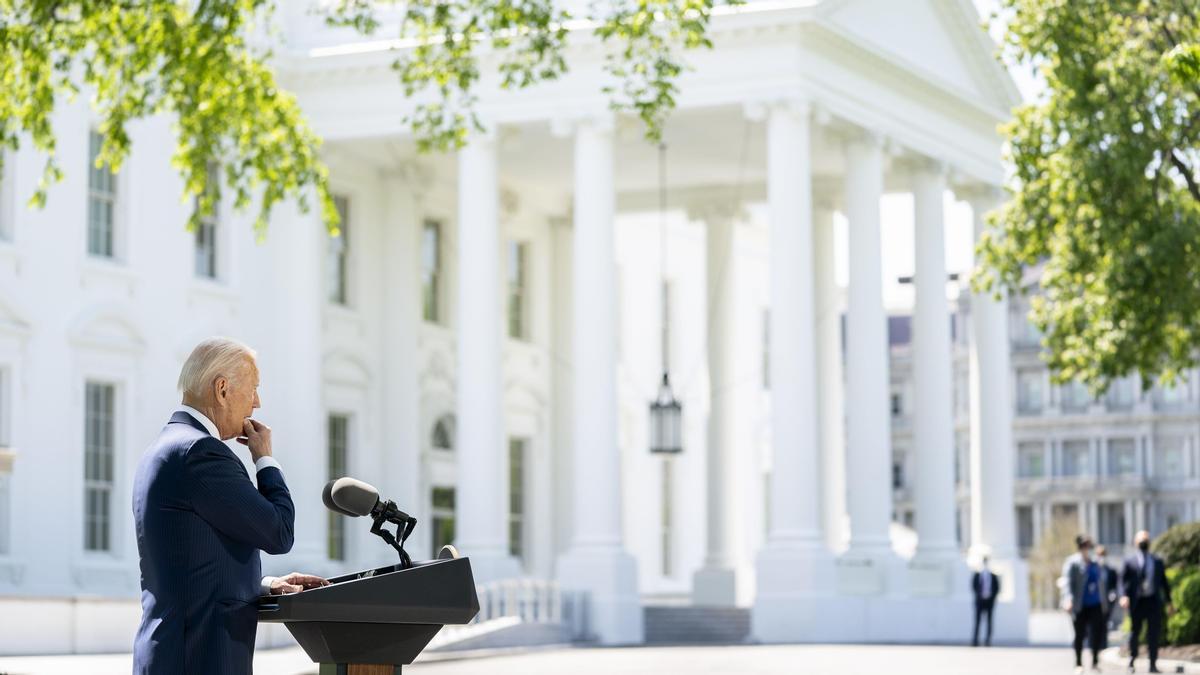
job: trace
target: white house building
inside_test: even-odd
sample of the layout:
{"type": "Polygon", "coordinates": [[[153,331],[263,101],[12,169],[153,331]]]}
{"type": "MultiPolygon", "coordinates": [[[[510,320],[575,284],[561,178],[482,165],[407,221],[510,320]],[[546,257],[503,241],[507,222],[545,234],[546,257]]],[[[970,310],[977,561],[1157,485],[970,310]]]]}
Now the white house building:
{"type": "MultiPolygon", "coordinates": [[[[422,521],[408,546],[420,558],[448,540],[471,558],[478,581],[530,575],[586,595],[590,635],[606,645],[643,641],[643,605],[661,596],[688,596],[696,605],[752,607],[752,637],[762,641],[960,640],[969,612],[966,559],[956,538],[952,358],[946,262],[946,226],[979,229],[1004,177],[996,128],[1018,97],[970,0],[754,0],[712,22],[715,50],[695,52],[666,133],[668,211],[660,240],[658,156],[635,121],[612,113],[601,91],[604,48],[583,31],[573,37],[568,78],[510,93],[485,76],[478,105],[487,129],[453,155],[420,155],[403,121],[408,102],[391,69],[391,46],[327,28],[300,2],[280,9],[279,73],[321,135],[346,232],[330,240],[315,214],[281,206],[263,243],[227,204],[196,233],[185,232],[180,180],[169,163],[170,120],[152,119],[132,125],[133,154],[118,176],[90,168],[96,146],[94,118],[85,104],[62,105],[54,122],[65,180],[51,189],[46,209],[26,210],[42,161],[27,149],[7,157],[0,193],[0,513],[0,653],[126,649],[139,613],[137,559],[130,508],[131,469],[178,402],[177,371],[195,342],[214,333],[240,337],[260,353],[262,411],[297,506],[296,544],[290,555],[263,559],[266,571],[329,574],[390,562],[394,554],[359,523],[325,513],[318,493],[327,479],[348,474],[370,481],[422,521]],[[881,269],[885,194],[912,194],[915,258],[912,354],[915,552],[894,547],[887,324],[881,269]],[[662,344],[684,412],[684,452],[668,459],[647,453],[648,409],[662,369],[662,344]],[[948,223],[946,203],[969,201],[973,223],[948,223]]],[[[1024,640],[1027,601],[1015,527],[1013,426],[1011,400],[1006,302],[979,296],[969,325],[970,549],[1008,577],[996,639],[1024,640]]]]}

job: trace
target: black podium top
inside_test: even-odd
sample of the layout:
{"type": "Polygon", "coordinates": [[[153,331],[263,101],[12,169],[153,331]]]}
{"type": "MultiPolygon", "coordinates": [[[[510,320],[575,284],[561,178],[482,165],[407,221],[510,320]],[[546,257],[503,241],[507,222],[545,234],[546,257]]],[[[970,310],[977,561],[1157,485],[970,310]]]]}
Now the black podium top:
{"type": "Polygon", "coordinates": [[[417,562],[412,568],[402,569],[396,565],[358,572],[329,579],[331,585],[286,595],[264,596],[259,599],[258,621],[265,622],[340,622],[386,624],[466,624],[479,612],[479,605],[468,557],[417,562]]]}

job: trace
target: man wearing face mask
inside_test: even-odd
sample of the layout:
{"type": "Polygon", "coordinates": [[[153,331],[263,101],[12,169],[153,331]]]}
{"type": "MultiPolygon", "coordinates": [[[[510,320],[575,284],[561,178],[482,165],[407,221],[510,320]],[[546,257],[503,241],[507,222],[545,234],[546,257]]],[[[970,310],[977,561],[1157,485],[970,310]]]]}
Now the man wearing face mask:
{"type": "Polygon", "coordinates": [[[1067,558],[1063,567],[1062,575],[1066,583],[1064,589],[1063,608],[1071,614],[1074,630],[1075,673],[1083,673],[1082,656],[1084,641],[1088,640],[1092,653],[1092,671],[1099,672],[1099,654],[1107,610],[1108,598],[1103,588],[1103,570],[1092,556],[1093,542],[1087,535],[1076,536],[1077,553],[1067,558]]]}
{"type": "Polygon", "coordinates": [[[1123,576],[1123,594],[1120,601],[1122,607],[1130,612],[1131,621],[1129,673],[1135,672],[1134,664],[1139,651],[1139,634],[1144,624],[1146,628],[1150,673],[1158,673],[1157,663],[1158,647],[1162,625],[1163,610],[1173,611],[1170,601],[1170,591],[1162,559],[1150,552],[1150,537],[1148,531],[1142,530],[1135,535],[1134,543],[1137,550],[1125,560],[1123,576]]]}

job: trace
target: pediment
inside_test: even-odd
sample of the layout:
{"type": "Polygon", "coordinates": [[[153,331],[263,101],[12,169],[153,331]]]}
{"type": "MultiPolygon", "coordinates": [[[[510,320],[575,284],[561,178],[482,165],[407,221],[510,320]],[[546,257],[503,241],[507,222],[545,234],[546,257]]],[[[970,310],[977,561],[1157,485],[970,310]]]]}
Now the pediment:
{"type": "Polygon", "coordinates": [[[841,0],[827,3],[823,11],[823,21],[865,47],[900,66],[913,70],[977,102],[1006,111],[1021,100],[1010,75],[995,58],[996,46],[981,26],[982,20],[970,0],[841,0]]]}
{"type": "Polygon", "coordinates": [[[75,345],[101,349],[138,352],[144,351],[146,342],[131,315],[123,308],[117,306],[106,305],[85,309],[71,322],[68,334],[70,342],[75,345]]]}

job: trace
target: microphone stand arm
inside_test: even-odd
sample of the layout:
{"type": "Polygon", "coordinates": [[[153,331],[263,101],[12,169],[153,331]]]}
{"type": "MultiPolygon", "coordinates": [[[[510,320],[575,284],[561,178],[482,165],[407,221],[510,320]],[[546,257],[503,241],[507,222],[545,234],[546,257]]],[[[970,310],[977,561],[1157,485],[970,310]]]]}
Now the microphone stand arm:
{"type": "Polygon", "coordinates": [[[418,520],[399,510],[395,503],[389,500],[385,502],[379,502],[371,513],[373,525],[370,531],[381,538],[388,544],[397,551],[400,558],[400,569],[407,569],[413,567],[411,559],[403,547],[406,540],[415,527],[418,520]],[[386,522],[397,525],[396,535],[383,527],[386,522]],[[399,534],[399,541],[395,536],[399,534]]]}

